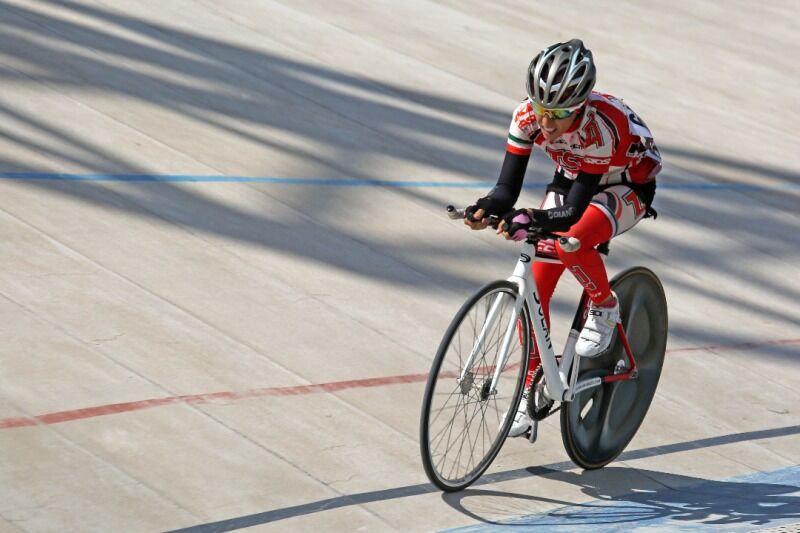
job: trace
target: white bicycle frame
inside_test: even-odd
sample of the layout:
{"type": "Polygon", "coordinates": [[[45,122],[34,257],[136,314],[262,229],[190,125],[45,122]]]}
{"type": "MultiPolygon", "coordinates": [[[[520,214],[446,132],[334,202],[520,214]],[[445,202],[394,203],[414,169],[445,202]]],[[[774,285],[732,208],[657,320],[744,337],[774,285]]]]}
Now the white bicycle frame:
{"type": "MultiPolygon", "coordinates": [[[[496,394],[496,388],[500,374],[508,359],[511,345],[518,320],[524,303],[532,314],[531,321],[534,331],[534,336],[543,369],[545,380],[544,395],[551,400],[566,402],[571,401],[578,392],[600,385],[603,381],[600,377],[591,378],[577,383],[579,359],[574,352],[579,332],[574,329],[570,330],[560,362],[556,358],[540,299],[536,282],[532,275],[530,265],[532,261],[559,263],[559,260],[536,256],[534,245],[526,242],[513,273],[508,280],[516,284],[518,288],[511,318],[505,331],[500,350],[500,356],[495,367],[489,394],[496,394]]],[[[497,321],[505,294],[501,293],[496,296],[486,320],[460,375],[459,383],[465,379],[478,355],[483,349],[485,337],[497,321]]]]}

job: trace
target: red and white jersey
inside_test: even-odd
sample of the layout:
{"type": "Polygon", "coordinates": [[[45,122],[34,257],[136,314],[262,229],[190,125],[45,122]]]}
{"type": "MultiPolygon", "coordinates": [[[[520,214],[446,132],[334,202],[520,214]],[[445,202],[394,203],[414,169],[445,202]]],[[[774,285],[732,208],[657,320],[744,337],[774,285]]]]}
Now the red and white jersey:
{"type": "Polygon", "coordinates": [[[650,131],[642,120],[622,101],[610,95],[593,92],[576,120],[567,132],[555,141],[546,141],[528,100],[524,101],[515,111],[509,132],[507,150],[517,155],[527,155],[531,153],[534,144],[540,146],[557,165],[557,171],[563,171],[567,178],[574,180],[580,171],[603,175],[599,185],[623,183],[645,183],[653,180],[660,169],[661,158],[650,131]]]}

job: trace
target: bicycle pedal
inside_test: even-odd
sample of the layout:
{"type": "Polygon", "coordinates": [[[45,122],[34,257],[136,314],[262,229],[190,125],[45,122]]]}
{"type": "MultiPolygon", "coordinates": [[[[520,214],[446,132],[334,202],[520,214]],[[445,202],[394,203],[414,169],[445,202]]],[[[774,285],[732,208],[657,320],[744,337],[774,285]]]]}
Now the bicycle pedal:
{"type": "Polygon", "coordinates": [[[531,429],[528,434],[528,439],[531,444],[535,443],[537,439],[538,435],[538,420],[533,419],[532,422],[531,429]]]}

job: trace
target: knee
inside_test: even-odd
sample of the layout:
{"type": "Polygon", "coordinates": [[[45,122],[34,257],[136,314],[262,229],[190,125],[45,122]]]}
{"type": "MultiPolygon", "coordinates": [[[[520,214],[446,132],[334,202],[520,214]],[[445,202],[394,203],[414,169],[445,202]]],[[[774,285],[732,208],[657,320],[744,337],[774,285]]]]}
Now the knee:
{"type": "Polygon", "coordinates": [[[579,250],[570,251],[565,250],[556,240],[555,247],[558,256],[564,264],[570,264],[575,261],[576,254],[579,250]]]}

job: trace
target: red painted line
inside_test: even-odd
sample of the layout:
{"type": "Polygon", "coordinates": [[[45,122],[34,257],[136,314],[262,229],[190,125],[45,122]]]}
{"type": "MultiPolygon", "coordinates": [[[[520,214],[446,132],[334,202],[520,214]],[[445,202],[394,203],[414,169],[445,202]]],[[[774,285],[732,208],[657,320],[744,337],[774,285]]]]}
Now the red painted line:
{"type": "Polygon", "coordinates": [[[52,424],[134,411],[173,404],[200,404],[223,400],[236,400],[267,396],[287,396],[320,393],[330,393],[353,388],[369,388],[387,385],[425,382],[429,374],[425,373],[382,377],[295,386],[254,389],[238,392],[223,392],[167,397],[114,404],[50,413],[33,417],[20,417],[0,419],[0,429],[52,424]]]}
{"type": "MultiPolygon", "coordinates": [[[[428,376],[428,372],[423,373],[360,379],[305,385],[254,389],[238,392],[221,392],[202,394],[176,396],[105,405],[72,410],[49,413],[32,417],[16,417],[0,419],[0,429],[6,429],[53,424],[128,412],[169,405],[180,404],[197,405],[222,400],[234,400],[270,396],[288,396],[336,392],[349,389],[382,387],[387,385],[425,382],[428,376]]],[[[772,345],[787,345],[800,344],[800,338],[767,341],[758,343],[752,342],[724,345],[670,349],[665,352],[670,354],[703,351],[723,351],[746,348],[755,348],[772,345]]]]}

